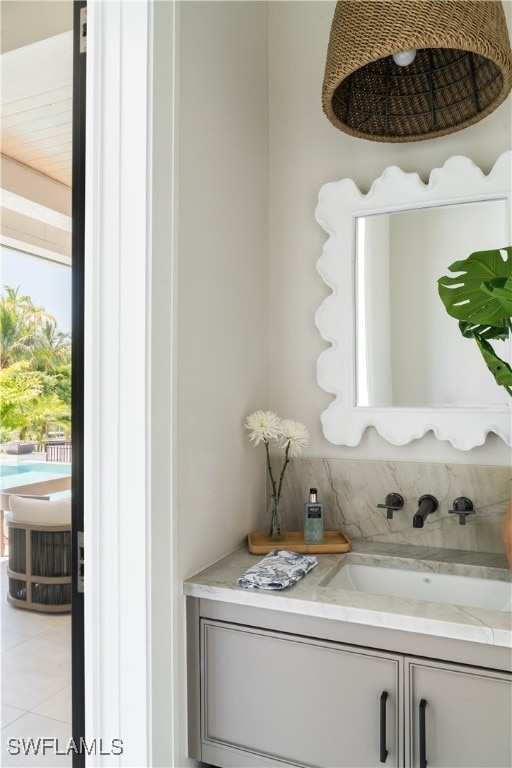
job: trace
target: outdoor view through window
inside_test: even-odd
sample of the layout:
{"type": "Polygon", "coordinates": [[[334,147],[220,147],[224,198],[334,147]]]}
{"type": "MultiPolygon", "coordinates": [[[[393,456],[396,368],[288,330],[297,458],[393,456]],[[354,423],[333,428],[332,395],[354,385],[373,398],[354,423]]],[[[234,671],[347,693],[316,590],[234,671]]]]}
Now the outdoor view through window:
{"type": "Polygon", "coordinates": [[[71,544],[71,518],[73,431],[71,412],[72,372],[71,360],[72,248],[73,3],[69,0],[28,0],[24,2],[1,0],[2,30],[0,41],[0,532],[0,585],[2,594],[0,642],[2,646],[1,677],[2,723],[0,746],[1,765],[72,766],[72,754],[65,749],[72,735],[71,614],[72,591],[71,544]],[[42,749],[39,734],[45,735],[42,749]]]}
{"type": "Polygon", "coordinates": [[[71,436],[71,267],[26,254],[2,248],[1,259],[2,288],[1,293],[1,341],[0,410],[1,420],[0,443],[32,442],[36,450],[44,450],[46,441],[64,441],[71,436]]]}

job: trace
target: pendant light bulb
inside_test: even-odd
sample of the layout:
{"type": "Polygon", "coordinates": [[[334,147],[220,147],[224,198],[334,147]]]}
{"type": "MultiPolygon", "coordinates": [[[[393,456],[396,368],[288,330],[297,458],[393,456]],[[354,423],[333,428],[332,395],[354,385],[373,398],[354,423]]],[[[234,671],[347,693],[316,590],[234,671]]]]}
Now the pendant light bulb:
{"type": "Polygon", "coordinates": [[[416,57],[417,52],[416,49],[411,49],[409,50],[401,51],[394,54],[392,58],[397,65],[403,67],[410,65],[416,57]]]}

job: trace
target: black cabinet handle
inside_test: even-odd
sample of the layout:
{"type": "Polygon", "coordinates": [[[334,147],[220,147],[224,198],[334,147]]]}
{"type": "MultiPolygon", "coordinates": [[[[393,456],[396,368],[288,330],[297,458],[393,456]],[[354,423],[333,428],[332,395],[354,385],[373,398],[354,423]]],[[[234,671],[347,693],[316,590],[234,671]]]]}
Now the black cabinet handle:
{"type": "Polygon", "coordinates": [[[386,704],[388,696],[388,692],[384,691],[381,695],[380,700],[380,762],[385,763],[387,758],[388,752],[386,748],[386,704]]]}
{"type": "Polygon", "coordinates": [[[425,699],[421,699],[419,705],[419,768],[427,768],[426,749],[426,723],[425,712],[427,703],[425,699]]]}

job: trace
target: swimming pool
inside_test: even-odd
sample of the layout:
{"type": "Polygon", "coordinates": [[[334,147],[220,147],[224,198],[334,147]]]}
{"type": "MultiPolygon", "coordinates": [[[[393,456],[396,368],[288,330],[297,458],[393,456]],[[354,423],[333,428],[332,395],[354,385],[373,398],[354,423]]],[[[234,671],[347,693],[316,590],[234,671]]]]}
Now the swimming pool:
{"type": "Polygon", "coordinates": [[[71,476],[71,463],[43,462],[24,462],[19,464],[0,464],[0,490],[17,486],[43,482],[57,478],[71,476]]]}

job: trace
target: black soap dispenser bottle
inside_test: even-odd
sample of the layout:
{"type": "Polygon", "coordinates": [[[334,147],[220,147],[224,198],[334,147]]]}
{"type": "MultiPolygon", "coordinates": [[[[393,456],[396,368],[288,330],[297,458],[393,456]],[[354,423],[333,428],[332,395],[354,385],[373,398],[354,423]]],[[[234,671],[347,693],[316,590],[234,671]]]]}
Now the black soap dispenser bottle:
{"type": "Polygon", "coordinates": [[[317,488],[310,488],[309,501],[305,503],[304,539],[306,543],[322,543],[324,536],[323,511],[323,505],[317,501],[317,488]]]}

